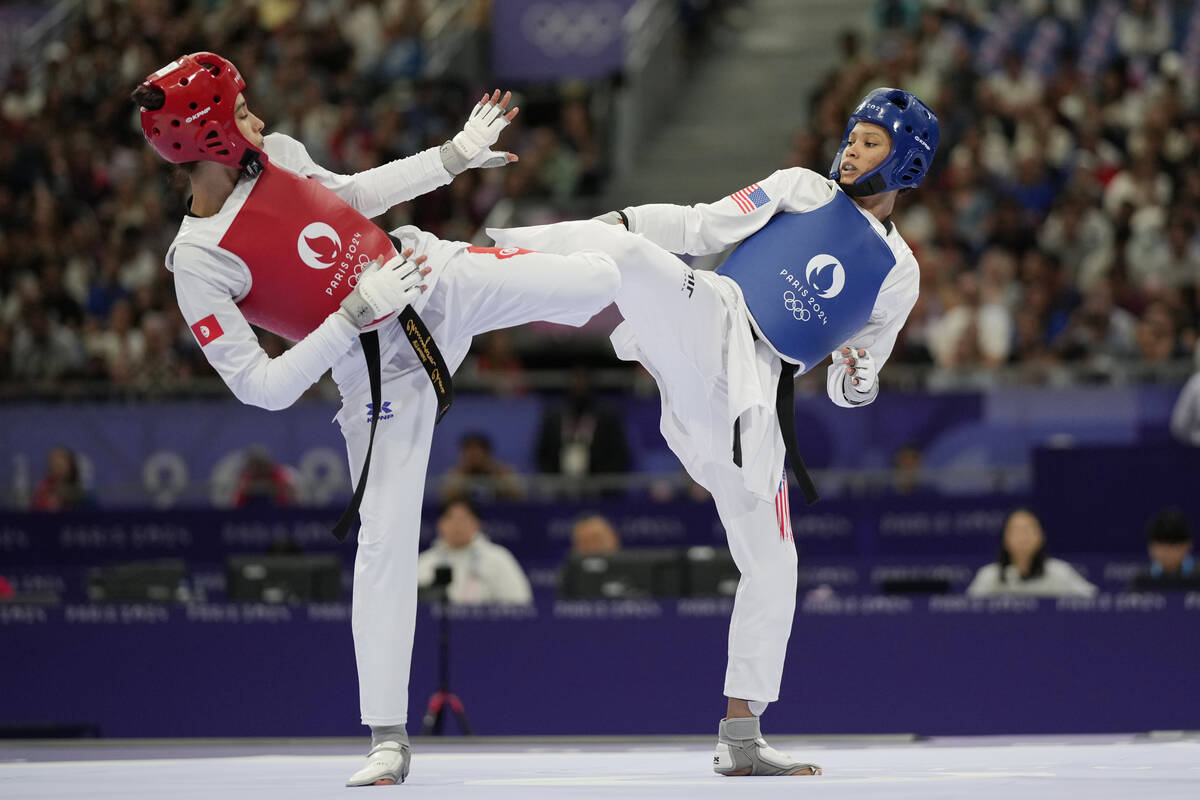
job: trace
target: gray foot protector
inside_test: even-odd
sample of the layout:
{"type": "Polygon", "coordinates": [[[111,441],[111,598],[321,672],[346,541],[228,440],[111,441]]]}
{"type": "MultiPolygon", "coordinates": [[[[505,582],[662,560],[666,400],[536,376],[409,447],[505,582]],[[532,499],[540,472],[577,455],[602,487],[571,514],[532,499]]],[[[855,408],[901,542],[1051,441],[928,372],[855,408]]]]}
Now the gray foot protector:
{"type": "Polygon", "coordinates": [[[822,774],[818,765],[797,760],[770,747],[761,736],[759,717],[724,719],[720,723],[717,747],[713,759],[713,768],[716,773],[727,776],[781,776],[822,774]]]}
{"type": "Polygon", "coordinates": [[[406,737],[404,742],[392,741],[385,741],[373,747],[368,754],[366,765],[347,780],[346,786],[366,786],[375,785],[381,782],[398,784],[403,783],[409,771],[411,756],[411,749],[406,737]]]}

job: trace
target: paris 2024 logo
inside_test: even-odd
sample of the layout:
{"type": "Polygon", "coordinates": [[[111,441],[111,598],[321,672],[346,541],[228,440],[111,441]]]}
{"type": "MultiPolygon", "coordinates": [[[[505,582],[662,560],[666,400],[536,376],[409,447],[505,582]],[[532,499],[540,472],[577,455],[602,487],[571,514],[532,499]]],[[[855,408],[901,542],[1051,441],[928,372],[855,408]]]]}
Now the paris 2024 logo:
{"type": "Polygon", "coordinates": [[[846,284],[845,268],[836,257],[826,254],[818,254],[809,260],[804,271],[803,282],[785,268],[781,273],[796,290],[788,290],[783,293],[784,308],[798,321],[807,322],[815,316],[824,326],[828,320],[817,298],[829,300],[840,294],[846,284]]]}

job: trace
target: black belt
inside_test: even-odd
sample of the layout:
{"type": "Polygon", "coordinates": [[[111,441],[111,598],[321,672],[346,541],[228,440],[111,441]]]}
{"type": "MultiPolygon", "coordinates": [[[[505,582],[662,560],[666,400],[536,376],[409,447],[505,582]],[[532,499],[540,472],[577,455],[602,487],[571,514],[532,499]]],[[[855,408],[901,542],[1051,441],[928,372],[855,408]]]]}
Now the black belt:
{"type": "MultiPolygon", "coordinates": [[[[781,373],[777,389],[776,408],[781,434],[784,441],[787,460],[804,496],[807,505],[812,506],[819,498],[815,485],[800,455],[795,430],[795,412],[793,367],[785,360],[781,359],[781,373]]],[[[740,418],[734,421],[733,438],[733,462],[740,468],[742,464],[740,418]]],[[[751,335],[756,342],[759,338],[751,325],[751,335]]]]}
{"type": "Polygon", "coordinates": [[[787,459],[808,506],[813,505],[819,498],[815,485],[800,455],[795,430],[795,413],[793,365],[781,359],[781,373],[777,391],[776,408],[782,437],[784,441],[787,459]]]}
{"type": "MultiPolygon", "coordinates": [[[[377,422],[382,411],[380,350],[377,330],[361,333],[359,338],[367,365],[371,396],[371,414],[368,447],[353,497],[331,533],[340,541],[344,541],[358,513],[364,494],[369,471],[377,422]]],[[[453,383],[451,373],[434,339],[416,311],[409,305],[402,310],[398,317],[405,335],[426,372],[437,396],[438,408],[435,424],[441,421],[453,402],[453,383]]],[[[403,249],[400,241],[389,235],[398,253],[403,249]]]]}

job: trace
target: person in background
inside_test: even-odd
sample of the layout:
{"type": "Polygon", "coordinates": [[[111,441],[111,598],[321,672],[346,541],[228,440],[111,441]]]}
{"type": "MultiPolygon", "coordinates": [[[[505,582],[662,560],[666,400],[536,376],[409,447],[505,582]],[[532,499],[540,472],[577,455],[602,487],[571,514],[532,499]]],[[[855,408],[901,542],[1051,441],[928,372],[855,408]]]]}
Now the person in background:
{"type": "Polygon", "coordinates": [[[77,456],[68,448],[60,446],[52,449],[47,456],[47,473],[38,483],[32,496],[32,508],[37,511],[45,511],[52,512],[73,510],[91,505],[92,499],[83,484],[81,477],[77,456]]]}
{"type": "Polygon", "coordinates": [[[923,467],[923,454],[920,448],[911,442],[903,445],[894,452],[892,460],[891,490],[893,494],[900,496],[909,496],[923,494],[930,491],[925,479],[923,467]]]}
{"type": "Polygon", "coordinates": [[[260,447],[251,447],[247,452],[234,497],[234,506],[238,508],[270,506],[283,507],[293,505],[295,501],[295,490],[293,480],[284,466],[274,462],[268,452],[260,447]]]}
{"type": "Polygon", "coordinates": [[[1176,440],[1185,445],[1200,446],[1200,372],[1196,372],[1184,386],[1175,403],[1170,422],[1170,429],[1173,436],[1176,440]]]}
{"type": "Polygon", "coordinates": [[[598,513],[580,517],[573,525],[571,533],[572,545],[572,555],[588,556],[610,554],[620,550],[621,542],[618,534],[608,519],[598,513]]]}
{"type": "Polygon", "coordinates": [[[459,605],[486,604],[503,604],[526,605],[532,603],[532,593],[529,581],[517,561],[507,549],[490,541],[481,531],[478,514],[468,501],[459,499],[448,502],[437,521],[438,536],[431,547],[420,554],[417,560],[418,587],[427,588],[433,584],[437,568],[447,566],[452,570],[451,581],[447,589],[449,603],[459,605]]]}
{"type": "Polygon", "coordinates": [[[1090,597],[1096,594],[1097,588],[1086,580],[1067,562],[1047,556],[1045,550],[1045,536],[1039,520],[1030,510],[1019,508],[1010,512],[1004,524],[1001,552],[997,561],[980,569],[967,589],[968,596],[981,597],[1010,594],[1055,597],[1090,597]]]}
{"type": "Polygon", "coordinates": [[[15,590],[11,582],[2,575],[0,575],[0,601],[9,600],[13,599],[16,594],[15,590]]]}
{"type": "Polygon", "coordinates": [[[598,404],[587,370],[577,369],[572,376],[571,384],[565,403],[547,411],[542,420],[535,449],[538,472],[579,479],[597,475],[624,474],[631,468],[631,458],[624,425],[619,415],[598,404]]]}
{"type": "Polygon", "coordinates": [[[703,503],[712,501],[712,494],[689,475],[685,469],[680,469],[673,473],[659,476],[653,479],[647,489],[649,497],[653,502],[662,503],[672,502],[678,499],[684,501],[696,503],[703,503]]]}
{"type": "Polygon", "coordinates": [[[458,462],[442,479],[441,498],[445,504],[456,498],[465,498],[475,501],[506,500],[520,500],[524,495],[524,488],[514,468],[498,460],[494,455],[490,438],[482,432],[467,432],[460,437],[458,462]]]}
{"type": "Polygon", "coordinates": [[[1179,509],[1167,509],[1154,516],[1147,525],[1148,552],[1151,564],[1135,578],[1131,588],[1140,591],[1184,590],[1200,590],[1200,571],[1192,554],[1192,534],[1188,520],[1179,509]]]}

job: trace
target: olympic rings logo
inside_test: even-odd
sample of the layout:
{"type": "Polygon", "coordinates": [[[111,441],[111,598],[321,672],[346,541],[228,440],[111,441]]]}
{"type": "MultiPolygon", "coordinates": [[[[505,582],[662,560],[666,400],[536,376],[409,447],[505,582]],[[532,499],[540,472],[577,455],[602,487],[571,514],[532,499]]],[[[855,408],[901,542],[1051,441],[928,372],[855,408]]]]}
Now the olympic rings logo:
{"type": "Polygon", "coordinates": [[[811,312],[797,296],[791,290],[784,292],[783,296],[785,309],[790,312],[797,321],[806,322],[811,318],[811,312]]]}
{"type": "Polygon", "coordinates": [[[372,261],[365,253],[359,255],[358,261],[355,265],[352,273],[347,280],[347,285],[352,288],[356,288],[362,274],[372,261]]]}
{"type": "Polygon", "coordinates": [[[545,55],[554,58],[573,56],[590,56],[601,52],[620,36],[624,10],[621,4],[607,0],[602,2],[571,0],[567,2],[541,2],[531,5],[521,18],[520,25],[525,38],[545,55]]]}

